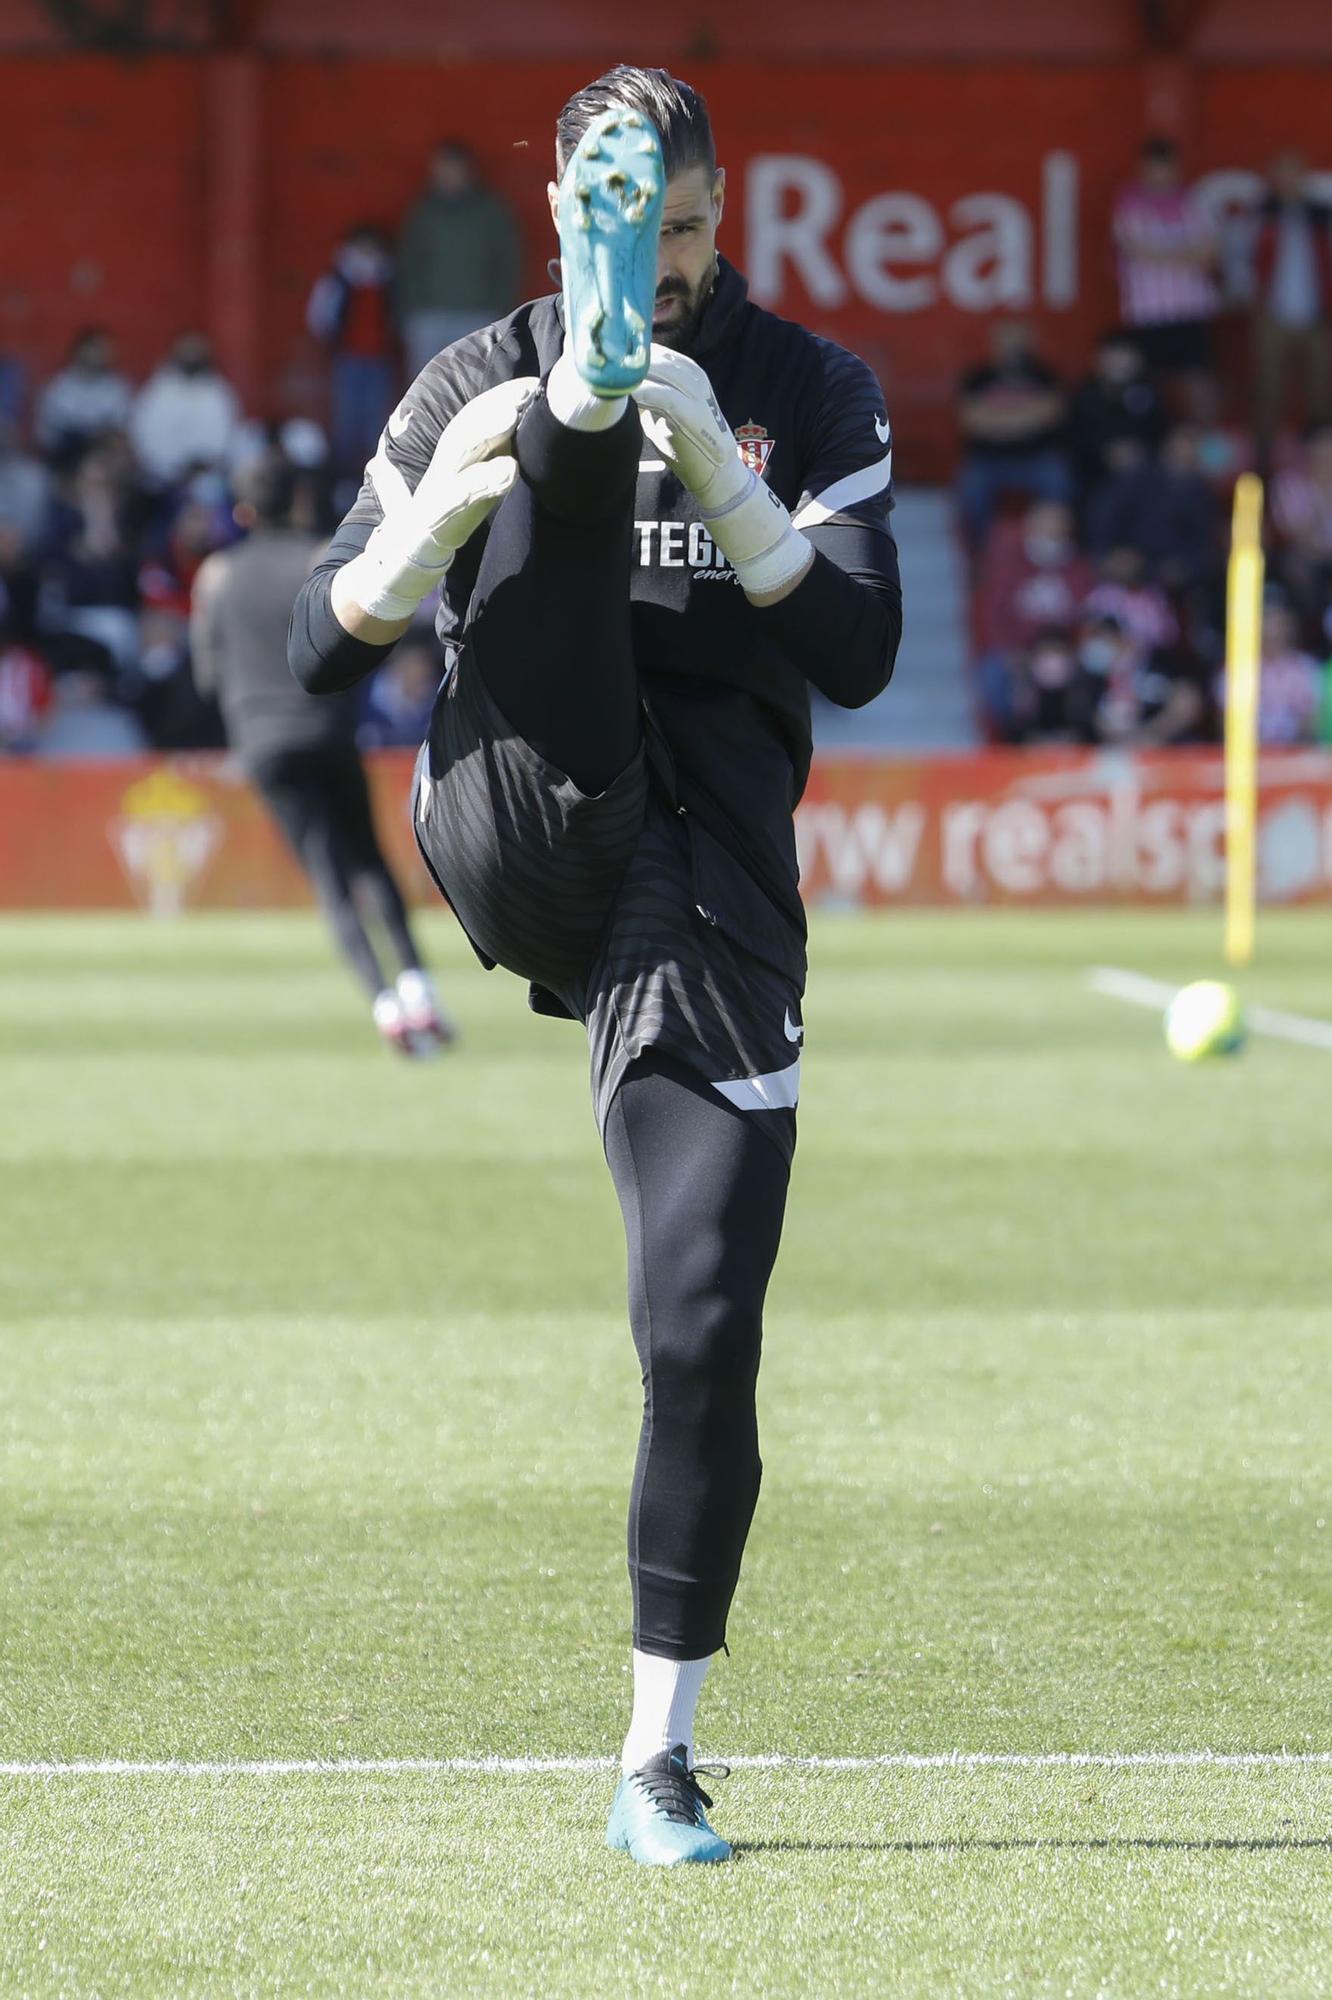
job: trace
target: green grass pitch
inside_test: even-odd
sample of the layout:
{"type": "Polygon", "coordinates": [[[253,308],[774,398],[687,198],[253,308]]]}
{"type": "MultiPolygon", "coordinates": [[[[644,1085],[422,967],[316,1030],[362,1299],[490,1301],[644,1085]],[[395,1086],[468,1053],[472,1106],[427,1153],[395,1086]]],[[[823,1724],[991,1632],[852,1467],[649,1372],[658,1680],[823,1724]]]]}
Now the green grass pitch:
{"type": "MultiPolygon", "coordinates": [[[[0,1992],[6,1995],[989,1996],[1309,1996],[1332,1992],[1332,1763],[1332,1564],[1332,1057],[1259,1040],[1237,1062],[1176,1067],[1153,1017],[1088,991],[1085,968],[1105,962],[1176,981],[1216,973],[1216,917],[973,915],[816,923],[802,1133],[761,1387],[766,1481],[731,1637],[704,1696],[702,1754],[826,1758],[1267,1753],[1249,1765],[992,1763],[738,1769],[717,1791],[716,1823],[739,1847],[730,1869],[640,1872],[601,1846],[611,1772],[263,1772],[267,1760],[602,1757],[617,1749],[628,1692],[622,1521],[637,1415],[617,1216],[590,1118],[579,1031],[528,1016],[517,982],[474,970],[442,916],[427,931],[468,1038],[457,1056],[420,1070],[382,1054],[313,917],[6,919],[0,953],[0,1992]],[[246,1770],[38,1776],[18,1765],[112,1759],[249,1765],[246,1770]]],[[[1249,996],[1327,1019],[1332,965],[1325,915],[1266,918],[1249,996]]]]}

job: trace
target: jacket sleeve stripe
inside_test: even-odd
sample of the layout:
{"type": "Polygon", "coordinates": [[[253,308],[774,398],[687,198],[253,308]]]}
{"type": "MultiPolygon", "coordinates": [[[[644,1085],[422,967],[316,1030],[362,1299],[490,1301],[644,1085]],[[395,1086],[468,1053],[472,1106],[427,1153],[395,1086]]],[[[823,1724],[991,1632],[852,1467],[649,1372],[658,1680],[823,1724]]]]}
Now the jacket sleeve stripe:
{"type": "Polygon", "coordinates": [[[818,525],[846,508],[874,497],[889,488],[892,474],[892,451],[891,447],[882,459],[839,480],[806,503],[794,517],[794,524],[798,529],[818,525]]]}
{"type": "Polygon", "coordinates": [[[367,474],[374,488],[385,519],[390,518],[408,504],[413,494],[404,475],[390,460],[387,453],[385,436],[381,435],[377,452],[367,465],[367,474]]]}

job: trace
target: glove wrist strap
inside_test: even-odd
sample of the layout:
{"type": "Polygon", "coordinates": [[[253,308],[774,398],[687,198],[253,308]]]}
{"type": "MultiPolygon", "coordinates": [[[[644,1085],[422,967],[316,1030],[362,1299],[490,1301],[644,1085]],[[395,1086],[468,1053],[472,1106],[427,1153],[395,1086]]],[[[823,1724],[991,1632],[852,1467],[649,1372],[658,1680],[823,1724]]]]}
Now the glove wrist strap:
{"type": "Polygon", "coordinates": [[[370,616],[392,623],[413,616],[423,600],[439,586],[452,561],[452,554],[443,562],[424,562],[378,540],[378,529],[365,550],[345,566],[345,586],[353,600],[370,616]]]}
{"type": "Polygon", "coordinates": [[[714,541],[733,566],[747,594],[764,594],[780,588],[803,570],[809,562],[809,545],[794,525],[786,505],[747,467],[742,467],[744,481],[720,505],[700,503],[700,513],[714,541]]]}

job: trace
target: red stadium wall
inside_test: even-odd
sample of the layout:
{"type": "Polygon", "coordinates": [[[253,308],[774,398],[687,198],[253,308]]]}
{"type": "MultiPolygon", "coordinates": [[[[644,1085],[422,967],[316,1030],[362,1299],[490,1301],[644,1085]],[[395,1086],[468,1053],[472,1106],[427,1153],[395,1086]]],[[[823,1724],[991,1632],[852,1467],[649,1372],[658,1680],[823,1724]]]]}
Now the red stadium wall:
{"type": "MultiPolygon", "coordinates": [[[[805,895],[811,904],[1209,904],[1220,897],[1224,855],[1223,777],[1220,756],[1206,752],[1113,757],[1070,751],[912,759],[818,758],[796,822],[805,895]]],[[[13,763],[0,772],[0,908],[146,908],[168,915],[190,907],[284,906],[309,900],[305,884],[251,791],[226,759],[215,757],[70,766],[13,763]]],[[[1332,752],[1290,752],[1263,756],[1258,844],[1260,892],[1267,903],[1332,902],[1332,752]]],[[[407,803],[413,758],[404,751],[370,759],[381,833],[401,876],[419,899],[434,899],[414,846],[407,803]]]]}
{"type": "MultiPolygon", "coordinates": [[[[949,465],[955,376],[981,350],[985,315],[1003,305],[1032,311],[1053,358],[1075,369],[1115,303],[1106,232],[1112,195],[1148,125],[1176,130],[1196,171],[1260,167],[1278,143],[1303,143],[1316,166],[1332,166],[1326,117],[1331,72],[1316,65],[1237,69],[1123,61],[973,64],[905,63],[809,68],[769,63],[690,65],[710,98],[731,180],[724,243],[767,302],[857,347],[884,376],[906,477],[940,477],[949,465]]],[[[143,373],[182,324],[205,322],[252,405],[266,414],[319,407],[319,358],[302,330],[305,294],[341,228],[365,214],[396,218],[416,189],[430,143],[448,131],[472,140],[493,180],[515,201],[528,235],[528,291],[544,290],[551,240],[544,198],[553,110],[587,73],[588,61],[480,65],[248,54],[113,64],[101,58],[14,57],[0,71],[7,168],[0,186],[0,346],[44,374],[79,323],[104,319],[121,335],[128,365],[143,373]]]]}

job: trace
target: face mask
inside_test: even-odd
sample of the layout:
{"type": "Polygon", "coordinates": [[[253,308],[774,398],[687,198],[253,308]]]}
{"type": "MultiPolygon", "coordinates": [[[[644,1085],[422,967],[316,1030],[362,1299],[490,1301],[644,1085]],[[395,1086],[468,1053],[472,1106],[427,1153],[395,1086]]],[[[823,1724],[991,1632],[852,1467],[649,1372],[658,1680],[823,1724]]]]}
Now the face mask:
{"type": "Polygon", "coordinates": [[[1061,538],[1038,535],[1027,535],[1024,539],[1024,550],[1030,560],[1039,566],[1052,566],[1061,562],[1068,556],[1069,544],[1061,538]]]}
{"type": "Polygon", "coordinates": [[[1113,668],[1118,656],[1118,642],[1110,638],[1096,637],[1087,639],[1080,649],[1080,658],[1085,668],[1090,672],[1100,675],[1108,674],[1113,668]]]}

